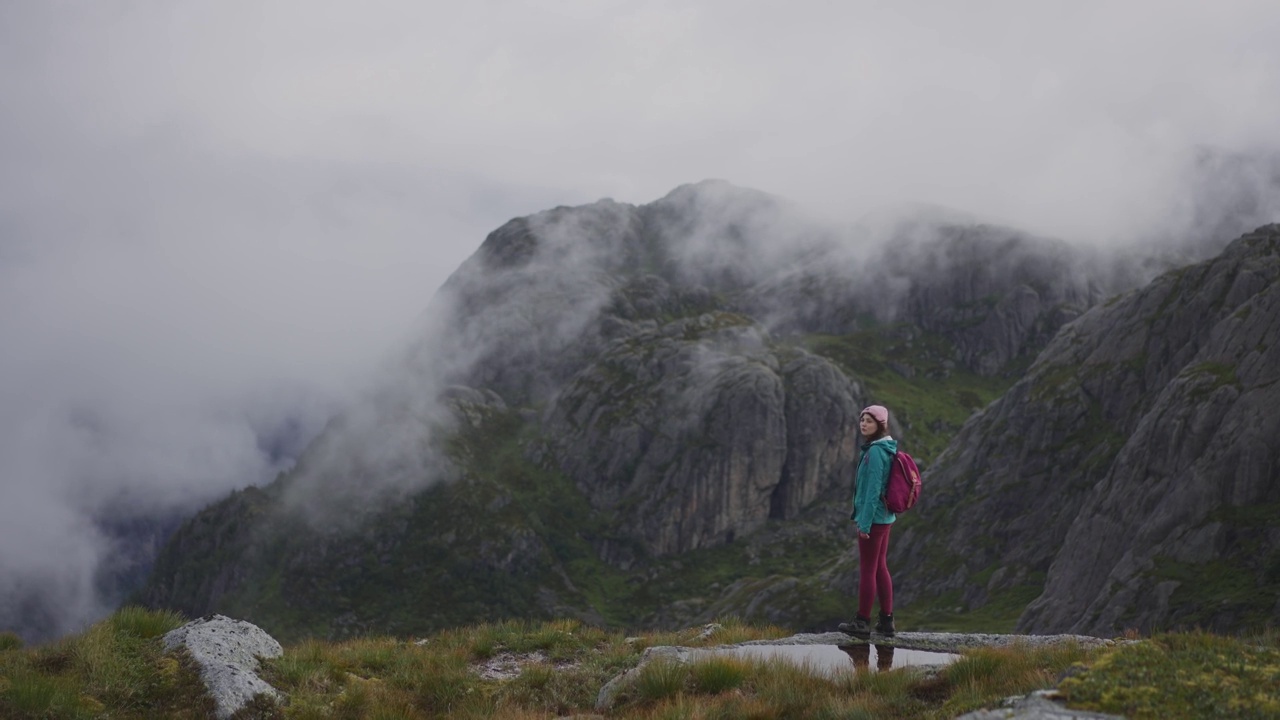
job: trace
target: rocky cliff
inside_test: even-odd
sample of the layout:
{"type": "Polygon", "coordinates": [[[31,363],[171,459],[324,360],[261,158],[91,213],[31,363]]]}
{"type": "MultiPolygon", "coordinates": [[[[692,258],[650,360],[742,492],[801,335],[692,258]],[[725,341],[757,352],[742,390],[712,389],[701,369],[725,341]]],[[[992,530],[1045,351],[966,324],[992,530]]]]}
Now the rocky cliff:
{"type": "Polygon", "coordinates": [[[648,206],[607,201],[515,219],[492,233],[433,299],[418,343],[398,361],[369,399],[334,421],[293,471],[262,491],[249,491],[207,510],[176,533],[141,599],[197,615],[220,611],[252,619],[279,633],[344,633],[436,627],[494,617],[569,614],[604,622],[679,624],[713,607],[723,612],[759,607],[768,619],[801,628],[841,615],[848,590],[848,536],[843,538],[857,410],[874,399],[894,407],[894,433],[927,462],[971,414],[1006,389],[1059,328],[1108,295],[1138,282],[1137,264],[1109,261],[1062,243],[998,227],[920,217],[869,230],[817,224],[779,199],[717,181],[682,187],[648,206]]]}
{"type": "Polygon", "coordinates": [[[1031,600],[1018,626],[1031,633],[1064,631],[1109,634],[1131,626],[1145,630],[1195,624],[1225,630],[1265,624],[1280,610],[1280,382],[1280,226],[1271,225],[1241,237],[1216,258],[1164,274],[1149,285],[1097,307],[1062,329],[1027,372],[1004,396],[969,420],[928,473],[928,495],[895,547],[891,562],[912,570],[898,574],[900,598],[908,603],[940,598],[963,609],[1031,600]]]}

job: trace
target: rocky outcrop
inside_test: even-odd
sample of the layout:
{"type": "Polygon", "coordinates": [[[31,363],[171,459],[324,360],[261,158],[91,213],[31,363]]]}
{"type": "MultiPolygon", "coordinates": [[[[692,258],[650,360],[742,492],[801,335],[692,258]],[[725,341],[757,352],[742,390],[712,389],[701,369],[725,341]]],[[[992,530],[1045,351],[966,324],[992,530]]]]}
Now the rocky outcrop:
{"type": "Polygon", "coordinates": [[[283,653],[282,647],[275,639],[253,624],[219,615],[212,615],[188,623],[166,634],[163,639],[165,651],[170,653],[178,648],[185,649],[200,669],[200,676],[215,704],[216,714],[219,720],[226,720],[260,694],[277,701],[282,697],[278,691],[258,676],[259,660],[280,657],[283,653]]]}
{"type": "Polygon", "coordinates": [[[1234,241],[1218,258],[1163,275],[1150,285],[1089,312],[1060,332],[1014,389],[970,420],[932,468],[917,522],[900,536],[892,562],[919,570],[902,576],[896,588],[904,602],[956,591],[969,608],[980,607],[1003,593],[1043,587],[1018,624],[1030,632],[1112,633],[1127,627],[1152,628],[1195,623],[1225,630],[1268,618],[1280,607],[1280,535],[1273,524],[1280,503],[1280,416],[1274,410],[1280,403],[1280,227],[1270,225],[1234,241]]]}
{"type": "Polygon", "coordinates": [[[728,313],[709,313],[656,326],[652,321],[617,339],[595,361],[572,379],[556,400],[549,422],[559,464],[597,509],[614,517],[620,534],[630,543],[605,543],[604,552],[614,563],[631,564],[623,548],[638,544],[648,555],[665,555],[718,545],[756,530],[769,518],[789,519],[825,491],[848,478],[854,453],[854,431],[861,390],[827,360],[799,351],[772,348],[767,333],[746,318],[728,313]]]}

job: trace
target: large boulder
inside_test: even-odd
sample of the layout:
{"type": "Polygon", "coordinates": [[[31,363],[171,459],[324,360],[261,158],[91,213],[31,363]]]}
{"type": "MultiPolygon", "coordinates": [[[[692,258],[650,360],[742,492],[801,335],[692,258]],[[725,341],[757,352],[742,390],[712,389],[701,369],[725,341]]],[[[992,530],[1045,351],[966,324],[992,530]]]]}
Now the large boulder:
{"type": "Polygon", "coordinates": [[[188,623],[166,634],[163,639],[166,653],[183,647],[200,667],[200,675],[215,703],[217,718],[226,720],[260,694],[279,700],[282,695],[258,676],[259,659],[280,657],[283,653],[281,645],[265,631],[250,623],[214,614],[188,623]]]}

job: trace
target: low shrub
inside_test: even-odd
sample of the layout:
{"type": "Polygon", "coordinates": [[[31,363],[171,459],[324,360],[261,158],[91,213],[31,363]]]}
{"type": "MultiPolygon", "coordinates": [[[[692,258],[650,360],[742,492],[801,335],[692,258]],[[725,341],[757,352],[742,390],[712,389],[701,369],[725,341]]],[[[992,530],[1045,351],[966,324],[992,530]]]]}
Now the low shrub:
{"type": "Polygon", "coordinates": [[[24,643],[20,636],[12,632],[6,631],[0,633],[0,652],[24,648],[24,643]]]}

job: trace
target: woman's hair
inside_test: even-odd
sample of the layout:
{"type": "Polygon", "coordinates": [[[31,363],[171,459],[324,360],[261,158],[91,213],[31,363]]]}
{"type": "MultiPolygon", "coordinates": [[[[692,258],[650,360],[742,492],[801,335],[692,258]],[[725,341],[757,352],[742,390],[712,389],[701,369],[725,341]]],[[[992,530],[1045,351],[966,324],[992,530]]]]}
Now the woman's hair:
{"type": "Polygon", "coordinates": [[[859,423],[863,417],[871,417],[877,428],[876,432],[866,440],[870,442],[883,438],[889,435],[889,431],[886,425],[874,417],[869,413],[860,413],[859,419],[859,423]]]}

